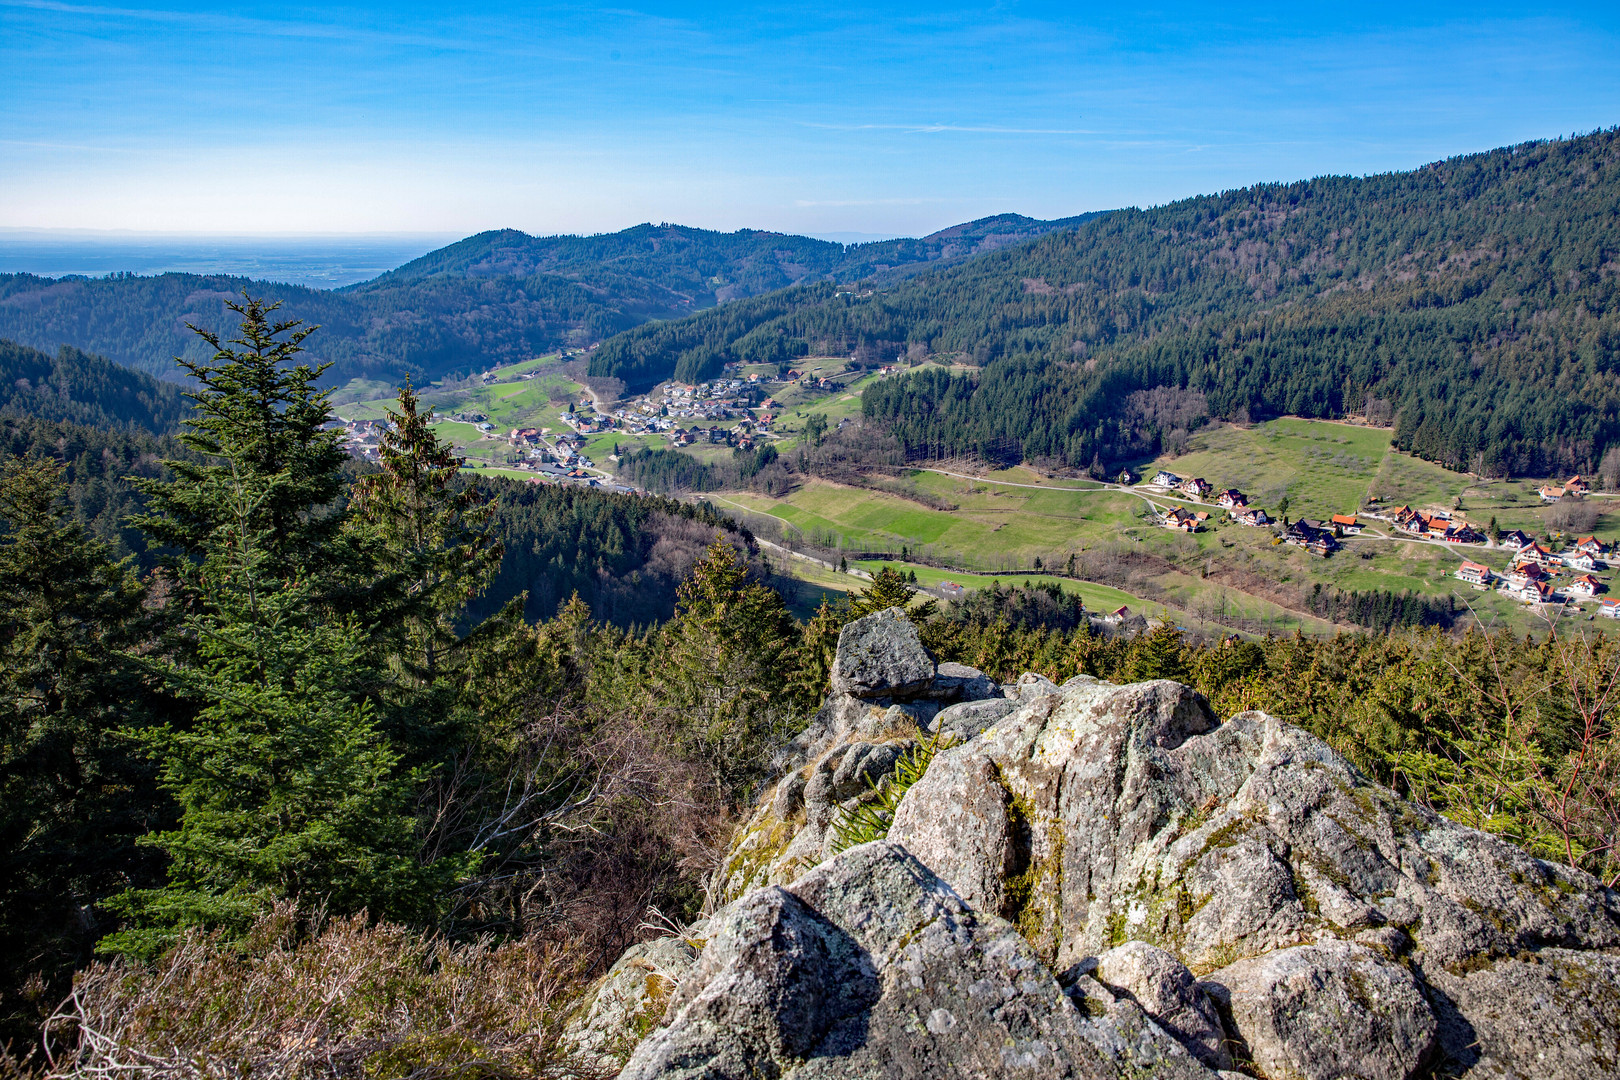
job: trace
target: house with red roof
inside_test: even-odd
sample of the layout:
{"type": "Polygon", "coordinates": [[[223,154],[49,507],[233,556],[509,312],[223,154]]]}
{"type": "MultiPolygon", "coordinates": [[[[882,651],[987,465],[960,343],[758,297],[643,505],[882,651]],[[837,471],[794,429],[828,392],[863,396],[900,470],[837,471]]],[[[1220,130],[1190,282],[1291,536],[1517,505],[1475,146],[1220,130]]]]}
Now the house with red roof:
{"type": "Polygon", "coordinates": [[[1583,574],[1576,577],[1565,590],[1572,595],[1588,598],[1595,596],[1598,592],[1603,591],[1603,585],[1598,579],[1589,574],[1583,574]]]}

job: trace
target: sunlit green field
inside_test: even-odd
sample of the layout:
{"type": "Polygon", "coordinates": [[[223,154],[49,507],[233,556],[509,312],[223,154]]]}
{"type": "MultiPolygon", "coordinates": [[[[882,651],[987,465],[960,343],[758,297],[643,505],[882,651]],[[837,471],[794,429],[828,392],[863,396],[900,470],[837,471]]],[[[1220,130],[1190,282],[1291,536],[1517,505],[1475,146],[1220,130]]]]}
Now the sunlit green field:
{"type": "MultiPolygon", "coordinates": [[[[906,561],[924,584],[953,580],[967,588],[983,588],[995,580],[1057,580],[1097,611],[1121,606],[1215,632],[1235,622],[1276,632],[1332,633],[1332,624],[1272,602],[1277,589],[1394,590],[1465,600],[1482,620],[1523,629],[1540,623],[1521,605],[1498,595],[1470,589],[1451,576],[1464,557],[1506,570],[1507,553],[1414,542],[1377,523],[1329,560],[1273,542],[1273,533],[1231,524],[1215,506],[1019,467],[965,477],[918,468],[896,480],[917,497],[809,480],[782,499],[745,491],[703,496],[768,537],[852,552],[908,553],[953,571],[906,561]],[[1153,576],[1154,601],[1099,584],[1039,576],[1037,566],[1060,566],[1070,554],[1099,551],[1149,553],[1178,568],[1153,576]],[[1197,535],[1180,534],[1154,525],[1151,510],[1176,505],[1209,511],[1213,519],[1197,535]],[[1243,582],[1260,582],[1258,596],[1243,582]]],[[[1484,481],[1393,451],[1386,429],[1286,418],[1246,427],[1218,423],[1192,436],[1184,453],[1137,465],[1145,477],[1160,468],[1246,491],[1252,504],[1291,518],[1362,512],[1370,500],[1460,511],[1482,529],[1492,517],[1503,528],[1545,533],[1547,509],[1534,493],[1541,480],[1484,481]]],[[[457,447],[475,471],[526,479],[534,474],[504,467],[510,452],[503,435],[515,426],[563,429],[569,403],[585,401],[584,389],[564,375],[557,357],[549,355],[496,371],[498,382],[423,389],[441,417],[434,430],[457,447]],[[491,438],[449,414],[483,413],[496,428],[491,438]]],[[[859,414],[860,390],[878,375],[868,374],[833,394],[796,386],[770,388],[779,401],[777,435],[790,450],[809,415],[823,414],[831,425],[859,414]]],[[[805,615],[822,597],[865,585],[863,580],[790,560],[785,568],[805,583],[793,606],[805,615]]],[[[392,401],[392,387],[358,380],[337,392],[339,414],[349,419],[380,418],[392,401]]],[[[615,449],[668,448],[665,437],[610,431],[587,437],[582,452],[602,469],[615,449]]],[[[799,366],[831,376],[846,370],[840,358],[818,358],[799,366]]],[[[701,461],[727,461],[731,449],[704,445],[686,450],[701,461]]],[[[1594,526],[1600,534],[1620,517],[1602,515],[1594,526]]],[[[1594,515],[1612,504],[1592,501],[1594,515]]]]}
{"type": "Polygon", "coordinates": [[[1388,430],[1315,421],[1280,419],[1246,428],[1220,423],[1193,435],[1185,454],[1144,464],[1139,470],[1148,479],[1161,467],[1184,477],[1201,476],[1219,490],[1235,487],[1249,495],[1251,504],[1275,512],[1286,496],[1290,517],[1328,517],[1335,513],[1354,513],[1369,494],[1391,450],[1388,430]]]}
{"type": "MultiPolygon", "coordinates": [[[[1335,627],[1307,613],[1279,606],[1271,596],[1295,596],[1318,585],[1348,591],[1388,590],[1454,598],[1486,622],[1526,629],[1543,624],[1539,616],[1515,600],[1466,586],[1452,575],[1465,557],[1505,571],[1507,552],[1414,541],[1377,522],[1328,560],[1276,542],[1272,531],[1229,523],[1218,508],[1077,479],[1045,477],[1026,467],[968,478],[917,469],[903,479],[939,506],[889,493],[810,480],[782,499],[738,491],[707,498],[742,515],[764,535],[779,535],[835,550],[901,552],[957,569],[947,572],[912,564],[921,581],[952,579],[973,588],[970,572],[1022,579],[1041,566],[1060,566],[1070,552],[1137,550],[1161,557],[1179,569],[1154,575],[1155,593],[1181,622],[1234,618],[1276,631],[1332,632],[1335,627]],[[1209,525],[1192,536],[1160,528],[1146,517],[1150,503],[1211,511],[1209,525]]],[[[1202,476],[1216,485],[1238,487],[1274,513],[1285,496],[1289,518],[1361,512],[1369,496],[1381,496],[1387,504],[1460,508],[1482,528],[1492,516],[1504,527],[1543,532],[1545,510],[1533,492],[1539,481],[1485,482],[1391,450],[1386,430],[1326,422],[1281,420],[1253,427],[1217,426],[1193,438],[1187,453],[1143,466],[1202,476]]],[[[1120,593],[1120,603],[1147,603],[1120,593]]]]}

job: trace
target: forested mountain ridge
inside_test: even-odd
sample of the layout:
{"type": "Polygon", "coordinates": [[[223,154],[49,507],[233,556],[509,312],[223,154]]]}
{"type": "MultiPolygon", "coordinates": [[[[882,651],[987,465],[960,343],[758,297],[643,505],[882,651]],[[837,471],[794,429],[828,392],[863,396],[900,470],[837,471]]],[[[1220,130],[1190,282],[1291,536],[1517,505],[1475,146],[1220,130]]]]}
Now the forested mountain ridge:
{"type": "Polygon", "coordinates": [[[1068,230],[920,276],[868,298],[804,289],[746,301],[678,323],[639,328],[609,343],[593,357],[593,372],[644,382],[707,371],[728,359],[766,360],[870,346],[880,355],[953,353],[982,367],[969,377],[936,370],[867,390],[864,411],[900,436],[913,456],[977,454],[990,459],[1043,458],[1081,467],[1157,452],[1165,435],[1208,414],[1242,420],[1286,413],[1328,418],[1360,413],[1397,424],[1396,445],[1449,465],[1494,473],[1586,468],[1620,435],[1620,399],[1614,369],[1620,358],[1620,134],[1611,131],[1448,159],[1411,172],[1262,185],[1140,210],[1111,211],[1068,230]]]}
{"type": "Polygon", "coordinates": [[[947,228],[918,239],[904,238],[850,246],[838,273],[846,280],[870,279],[880,284],[889,284],[928,270],[959,263],[975,256],[1019,244],[1048,233],[1076,227],[1102,212],[1091,212],[1067,218],[1043,221],[1014,214],[1002,214],[947,228]]]}
{"type": "Polygon", "coordinates": [[[154,434],[173,430],[189,407],[178,387],[65,345],[55,355],[0,339],[0,412],[113,428],[136,426],[154,434]]]}
{"type": "Polygon", "coordinates": [[[819,278],[837,276],[851,280],[886,275],[931,263],[949,263],[1075,225],[1095,214],[1045,221],[1014,214],[1002,214],[952,226],[921,238],[906,238],[849,245],[802,236],[748,229],[726,233],[668,224],[642,224],[613,234],[534,236],[512,229],[483,232],[439,249],[370,281],[343,290],[359,293],[405,281],[442,274],[477,278],[523,277],[546,272],[588,281],[616,274],[646,281],[670,290],[673,298],[688,305],[707,297],[710,303],[750,296],[819,278]]]}
{"type": "Polygon", "coordinates": [[[180,377],[172,358],[206,359],[206,347],[185,327],[188,322],[217,332],[232,325],[223,301],[246,290],[294,309],[308,323],[321,325],[316,360],[332,361],[331,381],[370,376],[395,382],[407,373],[429,379],[519,360],[556,347],[598,341],[650,320],[677,319],[731,300],[811,281],[863,278],[892,281],[921,266],[955,262],[1076,223],[1002,215],[952,227],[928,237],[850,246],[808,238],[753,230],[725,233],[672,225],[643,225],[608,235],[538,237],[505,229],[468,237],[372,280],[335,292],[233,277],[180,274],[51,279],[27,274],[0,275],[0,336],[51,350],[67,342],[165,379],[180,377]]]}

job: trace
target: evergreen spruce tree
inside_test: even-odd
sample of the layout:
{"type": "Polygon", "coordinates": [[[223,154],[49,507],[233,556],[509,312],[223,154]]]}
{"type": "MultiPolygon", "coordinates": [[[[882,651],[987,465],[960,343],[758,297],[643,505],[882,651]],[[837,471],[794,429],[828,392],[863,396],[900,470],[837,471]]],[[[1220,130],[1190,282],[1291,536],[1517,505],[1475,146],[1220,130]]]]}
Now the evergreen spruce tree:
{"type": "Polygon", "coordinates": [[[126,652],[143,633],[142,589],[128,563],[113,563],[104,547],[70,517],[57,464],[11,459],[0,467],[0,739],[0,978],[4,979],[0,1040],[14,1034],[23,1000],[10,991],[36,975],[47,1006],[60,998],[68,972],[86,957],[100,927],[95,903],[156,869],[134,846],[136,838],[161,821],[161,806],[151,793],[148,765],[132,752],[123,733],[149,719],[150,698],[126,652]]]}
{"type": "Polygon", "coordinates": [[[1129,681],[1142,681],[1160,679],[1172,679],[1184,681],[1188,678],[1187,658],[1188,648],[1179,629],[1167,624],[1161,624],[1149,633],[1135,638],[1128,648],[1124,666],[1124,674],[1129,681]]]}
{"type": "Polygon", "coordinates": [[[906,575],[889,566],[884,566],[874,578],[871,586],[856,593],[849,601],[851,617],[857,618],[893,607],[903,608],[914,622],[920,622],[931,616],[937,608],[937,601],[931,599],[915,607],[911,606],[918,591],[907,582],[906,575]]]}
{"type": "Polygon", "coordinates": [[[198,384],[188,395],[195,405],[181,440],[207,461],[166,460],[175,479],[136,481],[148,497],[148,512],[135,521],[151,537],[196,559],[246,527],[269,546],[271,570],[287,580],[329,569],[336,552],[331,542],[341,522],[333,507],[343,488],[340,467],[346,458],[336,431],[325,429],[330,417],[328,394],[316,390],[316,382],[327,367],[294,363],[313,327],[302,327],[300,320],[270,320],[279,305],[246,296],[243,304],[227,301],[226,306],[242,316],[239,337],[226,340],[198,327],[191,328],[216,350],[211,363],[178,360],[198,384]],[[241,494],[250,492],[254,498],[247,521],[240,520],[241,494]]]}
{"type": "Polygon", "coordinates": [[[483,593],[500,569],[504,548],[490,526],[496,502],[475,484],[459,479],[462,460],[432,432],[433,410],[419,408],[420,400],[408,381],[400,391],[397,410],[388,410],[391,426],[380,442],[381,472],[361,479],[355,486],[351,506],[356,526],[369,531],[378,544],[373,556],[382,574],[391,575],[402,594],[400,661],[422,682],[432,682],[450,654],[463,642],[456,625],[470,600],[483,593]]]}
{"type": "Polygon", "coordinates": [[[188,365],[200,385],[187,442],[214,462],[176,467],[172,481],[147,483],[152,508],[142,527],[188,555],[176,565],[194,600],[184,620],[185,639],[193,644],[153,668],[196,715],[146,732],[146,744],[160,763],[160,780],[180,809],[179,825],[147,839],[171,860],[166,887],[129,890],[112,906],[133,924],[102,943],[103,950],[150,955],[190,924],[239,929],[277,897],[300,897],[338,913],[360,911],[398,919],[428,919],[443,886],[468,864],[462,859],[421,862],[415,803],[424,773],[402,767],[376,688],[386,681],[376,667],[375,632],[352,615],[336,614],[330,598],[356,588],[344,575],[357,569],[330,505],[341,489],[342,451],[324,428],[327,398],[313,386],[320,369],[289,367],[307,333],[294,321],[270,323],[273,307],[251,299],[233,308],[244,316],[237,350],[204,333],[217,350],[214,365],[188,365]]]}
{"type": "Polygon", "coordinates": [[[661,634],[661,662],[654,669],[658,681],[652,689],[658,711],[667,718],[673,738],[683,753],[708,761],[729,791],[739,796],[765,771],[770,753],[784,735],[795,713],[786,670],[801,635],[779,594],[754,579],[732,545],[717,537],[678,588],[676,614],[661,634]]]}
{"type": "Polygon", "coordinates": [[[792,666],[793,674],[789,689],[797,706],[807,713],[817,708],[830,690],[830,676],[840,635],[850,616],[846,605],[835,606],[824,598],[813,616],[804,624],[798,650],[792,666]]]}

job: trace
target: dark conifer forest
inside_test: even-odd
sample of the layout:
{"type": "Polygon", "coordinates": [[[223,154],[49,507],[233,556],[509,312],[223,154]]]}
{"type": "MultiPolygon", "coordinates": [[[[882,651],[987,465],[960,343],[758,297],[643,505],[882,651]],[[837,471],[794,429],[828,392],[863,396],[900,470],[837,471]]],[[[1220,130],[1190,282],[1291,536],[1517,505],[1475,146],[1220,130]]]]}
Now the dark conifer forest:
{"type": "Polygon", "coordinates": [[[805,281],[864,279],[897,280],[927,265],[949,265],[1082,220],[1043,221],[1006,214],[952,227],[927,237],[851,245],[754,230],[723,233],[672,225],[643,225],[608,235],[535,237],[515,230],[496,230],[467,238],[364,283],[333,292],[232,277],[185,274],[48,279],[26,274],[0,274],[0,336],[50,351],[65,343],[165,379],[177,377],[172,358],[207,359],[206,347],[187,324],[218,333],[232,327],[224,302],[249,289],[257,296],[288,303],[324,332],[310,344],[318,359],[332,364],[326,378],[339,383],[361,376],[400,382],[408,374],[425,381],[516,361],[556,348],[598,341],[652,319],[675,319],[729,300],[777,290],[805,281]]]}
{"type": "Polygon", "coordinates": [[[649,325],[614,338],[592,357],[592,374],[615,375],[633,386],[709,376],[726,360],[787,361],[806,354],[846,354],[863,343],[887,358],[935,353],[971,367],[932,369],[868,389],[862,407],[919,458],[973,455],[992,461],[1043,460],[1083,468],[1156,453],[1162,433],[1141,395],[1166,389],[1190,395],[1196,414],[1245,421],[1286,414],[1323,418],[1357,415],[1396,426],[1395,445],[1449,466],[1495,475],[1590,469],[1620,434],[1620,271],[1620,133],[1611,131],[1448,159],[1412,172],[1256,186],[1143,210],[1127,209],[864,296],[821,285],[740,301],[680,322],[649,325]]]}
{"type": "Polygon", "coordinates": [[[130,428],[157,434],[173,430],[189,407],[178,386],[64,345],[53,355],[0,339],[0,415],[20,416],[98,426],[105,429],[130,428]]]}

